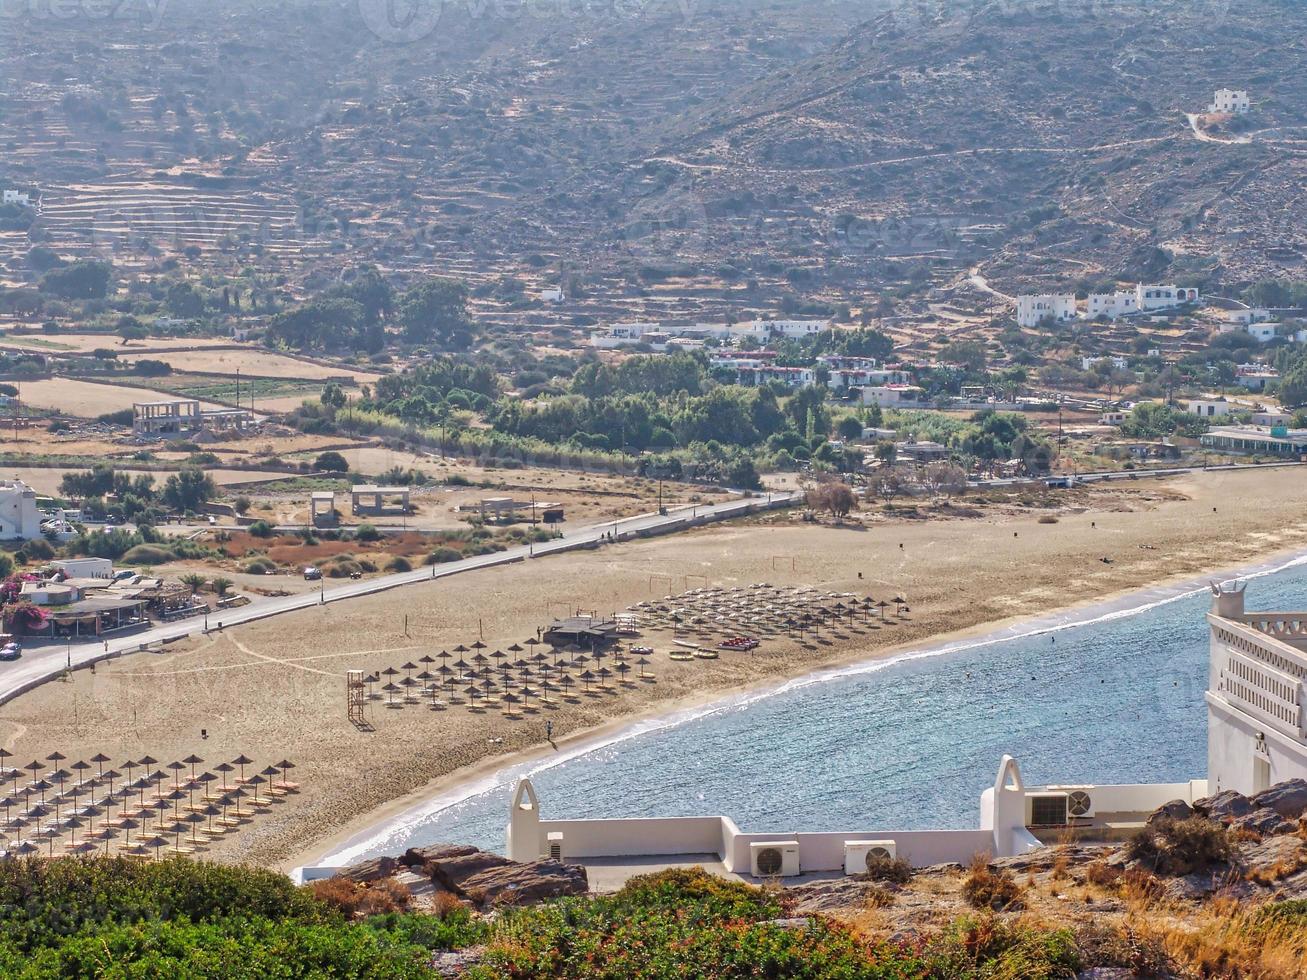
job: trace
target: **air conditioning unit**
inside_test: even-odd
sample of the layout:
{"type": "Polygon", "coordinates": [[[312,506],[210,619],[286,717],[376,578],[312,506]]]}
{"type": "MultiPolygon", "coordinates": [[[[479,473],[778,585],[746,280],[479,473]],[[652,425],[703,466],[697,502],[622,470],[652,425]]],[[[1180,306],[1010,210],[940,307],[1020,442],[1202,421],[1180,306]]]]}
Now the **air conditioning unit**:
{"type": "Polygon", "coordinates": [[[751,859],[751,872],[754,877],[764,878],[796,876],[800,874],[799,847],[798,842],[794,840],[756,842],[750,843],[751,859]]]}
{"type": "Polygon", "coordinates": [[[1092,818],[1095,814],[1093,798],[1090,791],[1093,787],[1073,787],[1069,786],[1027,795],[1027,825],[1032,826],[1060,826],[1069,824],[1077,820],[1092,818]]]}
{"type": "Polygon", "coordinates": [[[845,864],[845,874],[850,875],[865,873],[871,863],[880,860],[893,860],[897,858],[896,842],[892,840],[856,840],[845,842],[844,848],[845,864]]]}

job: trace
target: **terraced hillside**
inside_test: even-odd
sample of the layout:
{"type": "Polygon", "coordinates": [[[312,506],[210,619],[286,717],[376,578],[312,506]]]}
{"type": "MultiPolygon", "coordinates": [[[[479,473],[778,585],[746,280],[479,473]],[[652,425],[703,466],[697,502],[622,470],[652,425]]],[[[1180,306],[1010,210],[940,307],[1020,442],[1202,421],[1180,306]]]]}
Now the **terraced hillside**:
{"type": "Polygon", "coordinates": [[[968,283],[977,266],[1002,290],[1075,278],[1193,276],[1233,284],[1274,274],[1301,276],[1307,241],[1295,217],[1307,152],[1307,83],[1303,83],[1307,8],[1290,0],[1252,0],[1242,5],[1166,0],[1146,5],[971,2],[716,0],[559,8],[418,4],[413,21],[386,19],[380,0],[325,0],[311,4],[177,0],[158,9],[100,17],[18,19],[0,45],[0,184],[37,187],[41,205],[30,233],[0,233],[4,279],[32,281],[25,250],[41,242],[66,255],[104,254],[140,271],[181,252],[197,267],[257,264],[303,285],[369,259],[401,279],[440,270],[469,281],[478,313],[541,335],[623,315],[706,317],[890,295],[905,328],[937,320],[942,304],[974,314],[993,302],[968,283]],[[1249,87],[1255,112],[1241,121],[1199,117],[1217,87],[1249,87]],[[534,301],[535,288],[561,280],[570,287],[565,311],[534,301]]]}

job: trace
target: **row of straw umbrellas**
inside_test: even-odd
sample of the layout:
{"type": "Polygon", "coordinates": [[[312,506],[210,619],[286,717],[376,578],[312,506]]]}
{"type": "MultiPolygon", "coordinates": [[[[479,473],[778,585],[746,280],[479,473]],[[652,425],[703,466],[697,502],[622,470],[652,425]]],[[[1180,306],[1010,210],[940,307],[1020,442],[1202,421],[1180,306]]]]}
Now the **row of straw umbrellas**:
{"type": "Polygon", "coordinates": [[[653,682],[655,676],[646,670],[651,661],[644,655],[636,656],[621,649],[585,648],[574,645],[555,647],[534,637],[496,650],[479,640],[402,664],[369,673],[364,677],[368,698],[392,709],[421,704],[440,711],[457,704],[477,713],[497,709],[510,719],[558,707],[560,701],[576,702],[580,697],[619,693],[620,688],[636,686],[637,681],[653,682]]]}
{"type": "Polygon", "coordinates": [[[0,845],[5,856],[109,853],[111,849],[132,856],[190,855],[207,847],[212,841],[237,832],[300,788],[287,777],[296,764],[285,759],[261,768],[244,753],[205,769],[205,760],[194,754],[164,763],[148,755],[114,764],[103,752],[74,762],[58,751],[20,766],[12,764],[13,754],[0,747],[0,845]]]}
{"type": "Polygon", "coordinates": [[[788,634],[802,638],[809,633],[819,635],[822,629],[869,629],[891,623],[886,610],[893,608],[895,618],[900,619],[911,609],[900,595],[889,601],[849,592],[821,591],[811,587],[775,587],[765,582],[748,586],[699,588],[658,600],[645,600],[630,607],[642,627],[710,635],[715,634],[735,635],[743,632],[773,636],[788,634]]]}

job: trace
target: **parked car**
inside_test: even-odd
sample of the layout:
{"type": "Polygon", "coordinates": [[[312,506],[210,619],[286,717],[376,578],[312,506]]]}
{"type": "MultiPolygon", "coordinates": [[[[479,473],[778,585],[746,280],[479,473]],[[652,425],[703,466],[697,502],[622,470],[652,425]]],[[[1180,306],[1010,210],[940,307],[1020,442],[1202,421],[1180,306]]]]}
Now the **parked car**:
{"type": "Polygon", "coordinates": [[[318,568],[313,566],[309,566],[304,569],[303,573],[305,581],[317,581],[322,579],[322,571],[318,568]]]}
{"type": "Polygon", "coordinates": [[[0,661],[14,661],[19,659],[21,655],[21,649],[19,645],[15,643],[9,643],[0,648],[0,661]]]}

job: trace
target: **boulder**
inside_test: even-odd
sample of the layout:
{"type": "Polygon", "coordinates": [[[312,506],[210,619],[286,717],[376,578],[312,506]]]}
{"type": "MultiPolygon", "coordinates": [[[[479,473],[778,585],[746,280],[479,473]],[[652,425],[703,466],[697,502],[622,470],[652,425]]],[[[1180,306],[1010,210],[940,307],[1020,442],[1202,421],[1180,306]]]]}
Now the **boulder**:
{"type": "Polygon", "coordinates": [[[1250,802],[1257,808],[1267,808],[1273,810],[1282,817],[1295,821],[1307,811],[1307,779],[1296,778],[1278,784],[1252,797],[1250,802]]]}
{"type": "Polygon", "coordinates": [[[1295,835],[1285,835],[1266,838],[1260,842],[1240,845],[1241,860],[1249,877],[1258,876],[1273,879],[1290,876],[1301,870],[1307,870],[1307,843],[1295,835]]]}
{"type": "Polygon", "coordinates": [[[537,862],[525,863],[510,862],[489,866],[461,880],[458,885],[464,893],[486,908],[508,905],[527,905],[560,897],[584,895],[590,891],[585,867],[547,860],[537,862]]]}
{"type": "Polygon", "coordinates": [[[1232,829],[1246,830],[1265,836],[1279,835],[1291,833],[1297,829],[1296,823],[1289,820],[1273,809],[1263,807],[1243,816],[1234,819],[1230,824],[1232,829]]]}
{"type": "Polygon", "coordinates": [[[366,884],[391,876],[399,865],[398,861],[391,857],[383,856],[378,858],[366,860],[346,867],[337,872],[335,876],[348,879],[361,884],[366,884]]]}
{"type": "Polygon", "coordinates": [[[477,853],[479,849],[471,845],[438,844],[417,848],[409,848],[398,861],[409,868],[423,867],[432,862],[438,862],[477,853]]]}
{"type": "Polygon", "coordinates": [[[1232,790],[1227,790],[1212,796],[1195,801],[1192,808],[1197,814],[1218,821],[1227,822],[1252,812],[1256,807],[1242,794],[1232,790]]]}
{"type": "Polygon", "coordinates": [[[1153,812],[1147,819],[1147,824],[1152,825],[1158,820],[1167,818],[1177,820],[1184,820],[1194,815],[1194,810],[1186,801],[1175,799],[1164,804],[1153,812]]]}
{"type": "Polygon", "coordinates": [[[868,900],[885,893],[886,887],[874,882],[848,877],[814,880],[786,889],[786,893],[795,900],[794,910],[796,914],[830,913],[841,910],[867,908],[868,900]]]}

